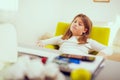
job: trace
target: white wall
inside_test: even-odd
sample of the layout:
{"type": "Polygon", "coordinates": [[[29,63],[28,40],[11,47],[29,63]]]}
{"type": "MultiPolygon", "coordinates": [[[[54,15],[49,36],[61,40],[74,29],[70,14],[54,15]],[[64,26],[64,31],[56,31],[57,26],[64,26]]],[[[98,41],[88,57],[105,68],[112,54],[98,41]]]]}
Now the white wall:
{"type": "Polygon", "coordinates": [[[18,35],[18,40],[19,44],[34,45],[35,45],[35,41],[39,38],[38,37],[46,32],[49,32],[54,33],[57,22],[62,21],[67,22],[71,22],[74,16],[78,14],[79,13],[83,13],[90,17],[94,24],[106,25],[108,21],[113,21],[115,20],[115,16],[120,14],[120,9],[119,11],[120,4],[119,6],[120,0],[110,0],[110,3],[103,3],[93,2],[93,0],[19,0],[19,12],[17,18],[16,16],[16,21],[13,21],[16,27],[18,35]]]}

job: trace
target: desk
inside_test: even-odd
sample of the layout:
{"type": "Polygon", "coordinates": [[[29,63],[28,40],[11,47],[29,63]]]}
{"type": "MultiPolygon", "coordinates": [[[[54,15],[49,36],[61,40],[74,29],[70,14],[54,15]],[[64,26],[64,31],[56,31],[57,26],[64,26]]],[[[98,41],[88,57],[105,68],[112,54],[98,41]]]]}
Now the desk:
{"type": "Polygon", "coordinates": [[[18,47],[18,52],[21,53],[29,54],[34,55],[47,57],[48,59],[47,63],[48,62],[51,61],[54,57],[58,56],[61,52],[57,50],[48,49],[35,46],[27,46],[23,45],[18,47]]]}
{"type": "MultiPolygon", "coordinates": [[[[106,60],[105,63],[104,67],[102,69],[94,79],[95,80],[120,80],[120,68],[119,70],[120,66],[120,62],[110,60],[106,60]]],[[[54,56],[59,55],[55,53],[59,53],[60,52],[53,50],[49,50],[45,49],[43,50],[42,48],[43,51],[39,51],[42,50],[40,48],[38,49],[39,48],[34,49],[36,48],[30,49],[32,48],[27,48],[19,47],[19,50],[18,51],[22,52],[31,53],[37,55],[45,56],[51,58],[54,56]],[[54,53],[56,54],[51,54],[54,53]]],[[[65,77],[68,79],[66,80],[70,80],[69,77],[65,77]]]]}

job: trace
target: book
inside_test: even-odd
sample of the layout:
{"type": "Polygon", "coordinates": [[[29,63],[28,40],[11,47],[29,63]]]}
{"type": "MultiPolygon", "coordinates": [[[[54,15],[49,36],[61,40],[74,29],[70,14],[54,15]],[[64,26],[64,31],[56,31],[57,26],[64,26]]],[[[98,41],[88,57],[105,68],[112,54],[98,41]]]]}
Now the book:
{"type": "Polygon", "coordinates": [[[91,72],[93,75],[94,77],[96,75],[100,67],[103,67],[101,66],[104,62],[104,58],[102,56],[98,56],[86,55],[81,55],[67,54],[60,54],[60,55],[54,58],[53,61],[54,63],[58,64],[59,67],[62,72],[66,72],[70,73],[73,69],[82,68],[83,68],[91,72]]]}

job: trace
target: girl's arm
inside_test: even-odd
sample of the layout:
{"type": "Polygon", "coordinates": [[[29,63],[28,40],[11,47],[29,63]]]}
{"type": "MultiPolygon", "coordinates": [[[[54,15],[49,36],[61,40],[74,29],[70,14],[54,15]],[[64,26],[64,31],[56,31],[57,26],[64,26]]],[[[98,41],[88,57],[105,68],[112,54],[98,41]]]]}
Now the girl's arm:
{"type": "Polygon", "coordinates": [[[96,51],[98,51],[98,55],[103,55],[103,56],[107,55],[111,55],[113,52],[113,50],[111,48],[104,45],[94,40],[90,39],[89,43],[90,43],[92,49],[96,51]]]}
{"type": "Polygon", "coordinates": [[[43,40],[39,40],[37,43],[37,45],[43,47],[48,44],[52,44],[55,45],[59,44],[59,40],[60,41],[62,36],[57,36],[55,37],[43,40]]]}

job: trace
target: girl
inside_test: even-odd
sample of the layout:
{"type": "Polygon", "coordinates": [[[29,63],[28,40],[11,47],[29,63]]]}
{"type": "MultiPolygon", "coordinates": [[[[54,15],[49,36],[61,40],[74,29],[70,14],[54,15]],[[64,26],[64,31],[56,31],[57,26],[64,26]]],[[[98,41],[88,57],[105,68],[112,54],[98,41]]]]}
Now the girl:
{"type": "Polygon", "coordinates": [[[109,48],[101,44],[94,40],[90,39],[90,33],[92,28],[92,24],[91,20],[85,15],[83,14],[79,14],[76,16],[75,17],[71,23],[70,26],[64,35],[58,36],[48,39],[44,40],[40,40],[37,44],[39,46],[44,46],[48,44],[52,44],[56,45],[56,44],[60,46],[59,50],[63,53],[74,54],[88,54],[90,50],[94,50],[98,52],[97,56],[98,55],[106,56],[112,54],[112,50],[109,48]]]}

